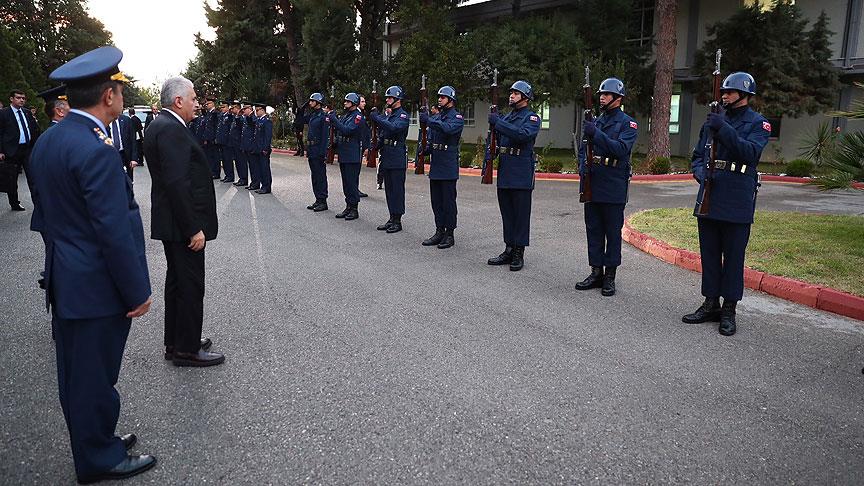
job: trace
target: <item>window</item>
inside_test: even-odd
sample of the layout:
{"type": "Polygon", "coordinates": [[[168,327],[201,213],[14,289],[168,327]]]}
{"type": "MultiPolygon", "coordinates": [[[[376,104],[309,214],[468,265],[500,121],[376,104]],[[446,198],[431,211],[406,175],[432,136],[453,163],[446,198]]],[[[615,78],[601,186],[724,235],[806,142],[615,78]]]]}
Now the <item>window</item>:
{"type": "Polygon", "coordinates": [[[651,43],[653,35],[654,6],[655,0],[634,0],[631,12],[630,22],[627,41],[637,43],[641,46],[651,43]]]}
{"type": "Polygon", "coordinates": [[[540,106],[538,110],[538,114],[541,119],[541,129],[549,129],[550,125],[550,107],[548,102],[543,102],[540,106]]]}
{"type": "Polygon", "coordinates": [[[778,117],[774,118],[775,117],[766,117],[771,126],[771,132],[769,138],[771,140],[775,140],[779,139],[782,118],[778,117]]]}
{"type": "Polygon", "coordinates": [[[464,126],[471,127],[475,126],[475,108],[473,103],[465,106],[459,111],[462,113],[464,121],[464,126]]]}
{"type": "Polygon", "coordinates": [[[681,84],[673,84],[672,89],[670,112],[669,133],[672,134],[678,134],[680,127],[680,108],[681,88],[681,84]]]}
{"type": "Polygon", "coordinates": [[[418,108],[416,107],[412,107],[410,111],[410,119],[409,124],[413,126],[414,125],[418,125],[419,123],[419,115],[418,108]]]}

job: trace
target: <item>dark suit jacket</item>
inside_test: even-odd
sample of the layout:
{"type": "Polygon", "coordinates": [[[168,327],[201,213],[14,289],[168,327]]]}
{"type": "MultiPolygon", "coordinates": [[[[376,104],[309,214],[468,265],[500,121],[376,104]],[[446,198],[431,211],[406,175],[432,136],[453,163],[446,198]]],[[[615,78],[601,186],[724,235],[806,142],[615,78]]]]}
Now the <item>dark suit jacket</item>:
{"type": "MultiPolygon", "coordinates": [[[[121,153],[124,166],[128,166],[131,161],[139,161],[138,149],[134,135],[134,131],[130,117],[124,114],[121,114],[118,119],[120,128],[120,135],[122,138],[123,151],[121,153]]],[[[114,144],[119,150],[119,146],[116,140],[117,135],[112,133],[112,136],[115,140],[114,144]]]]}
{"type": "Polygon", "coordinates": [[[144,126],[144,130],[146,131],[150,124],[156,117],[157,116],[154,116],[153,112],[149,112],[151,113],[148,113],[145,119],[144,126]]]}
{"type": "MultiPolygon", "coordinates": [[[[7,158],[13,158],[18,151],[19,145],[20,134],[18,122],[16,116],[11,107],[4,107],[0,112],[0,153],[4,153],[7,158]]],[[[25,117],[30,130],[31,137],[30,142],[32,148],[41,132],[38,123],[29,110],[23,109],[23,113],[25,117]]]]}
{"type": "Polygon", "coordinates": [[[151,238],[164,241],[186,242],[199,231],[203,231],[207,240],[215,239],[218,231],[215,192],[209,167],[205,153],[186,126],[171,113],[163,113],[155,119],[145,133],[145,155],[152,180],[151,200],[152,206],[151,238]]]}

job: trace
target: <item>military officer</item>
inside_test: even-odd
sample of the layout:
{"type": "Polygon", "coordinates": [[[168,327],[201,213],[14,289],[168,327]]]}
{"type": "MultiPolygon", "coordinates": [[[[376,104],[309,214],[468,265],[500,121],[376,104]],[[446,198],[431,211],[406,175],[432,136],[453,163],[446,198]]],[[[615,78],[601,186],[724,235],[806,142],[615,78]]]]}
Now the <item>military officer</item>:
{"type": "Polygon", "coordinates": [[[36,143],[30,161],[34,182],[33,201],[42,214],[46,253],[45,266],[46,304],[50,307],[56,347],[59,397],[69,434],[77,479],[82,483],[130,477],[152,468],[157,459],[148,455],[129,455],[127,451],[136,441],[134,434],[118,437],[115,430],[120,410],[119,396],[115,388],[132,319],[144,315],[152,303],[142,222],[129,180],[123,172],[120,154],[107,135],[107,126],[121,114],[123,107],[123,86],[127,79],[117,68],[123,53],[110,45],[81,55],[53,71],[50,79],[66,83],[71,110],[64,121],[41,136],[36,143]]]}
{"type": "Polygon", "coordinates": [[[248,167],[250,179],[249,185],[244,187],[248,190],[256,190],[260,189],[259,166],[258,156],[255,150],[255,130],[257,125],[254,117],[252,113],[253,109],[252,105],[247,103],[243,108],[241,114],[242,129],[240,147],[248,167]]]}
{"type": "Polygon", "coordinates": [[[429,173],[430,185],[430,197],[437,231],[429,238],[422,242],[422,246],[436,246],[440,249],[450,248],[455,244],[454,231],[457,221],[456,189],[459,171],[460,140],[464,125],[464,116],[455,110],[456,92],[452,86],[443,86],[438,90],[437,115],[430,116],[423,110],[419,115],[421,124],[428,124],[427,146],[423,148],[425,153],[431,156],[429,173]]]}
{"type": "Polygon", "coordinates": [[[302,122],[309,125],[307,133],[307,150],[308,162],[310,170],[313,193],[315,197],[315,202],[306,208],[317,212],[328,210],[327,202],[328,191],[325,160],[327,147],[329,140],[329,126],[324,122],[325,114],[322,109],[324,102],[324,96],[317,92],[310,95],[302,122]]]}
{"type": "Polygon", "coordinates": [[[219,107],[219,111],[216,115],[217,119],[216,139],[215,140],[217,150],[225,176],[221,181],[224,183],[234,183],[234,160],[232,151],[228,144],[229,131],[233,121],[233,116],[230,112],[228,102],[226,101],[220,101],[219,107]]]}
{"type": "Polygon", "coordinates": [[[615,281],[617,269],[621,262],[621,231],[624,221],[624,210],[628,197],[628,187],[631,174],[631,152],[638,134],[638,126],[635,120],[620,109],[625,93],[625,87],[622,81],[613,77],[603,81],[599,88],[601,115],[594,121],[584,121],[583,126],[583,139],[579,149],[579,159],[580,185],[587,171],[591,171],[591,201],[585,203],[584,209],[589,263],[592,274],[574,286],[578,291],[601,287],[602,296],[611,296],[615,294],[615,281]],[[586,161],[586,146],[589,142],[593,147],[593,160],[586,161]]]}
{"type": "Polygon", "coordinates": [[[212,97],[207,97],[205,103],[204,112],[199,127],[200,135],[203,142],[204,149],[210,166],[213,179],[220,179],[221,169],[221,163],[216,140],[218,125],[218,113],[216,109],[216,100],[212,97]]]}
{"type": "Polygon", "coordinates": [[[254,149],[256,153],[258,162],[258,172],[261,187],[254,192],[260,194],[270,194],[272,187],[272,180],[270,155],[272,151],[272,122],[267,114],[265,104],[256,104],[256,119],[255,140],[254,149]]]}
{"type": "Polygon", "coordinates": [[[237,181],[232,184],[235,186],[246,186],[248,183],[248,171],[247,158],[240,148],[243,123],[243,118],[241,114],[241,104],[235,100],[232,104],[230,110],[230,120],[227,139],[224,149],[228,151],[231,159],[235,162],[237,181]]]}
{"type": "Polygon", "coordinates": [[[386,199],[390,216],[386,222],[376,228],[387,233],[395,233],[402,230],[401,219],[405,212],[405,183],[407,167],[407,148],[405,142],[408,132],[410,121],[409,115],[402,107],[404,92],[400,86],[391,86],[385,92],[385,112],[379,115],[377,106],[370,109],[370,118],[378,125],[377,140],[373,142],[379,149],[379,159],[378,163],[384,183],[386,199]]]}
{"type": "Polygon", "coordinates": [[[60,122],[69,111],[69,107],[66,94],[65,96],[66,86],[62,85],[57,87],[49,89],[38,94],[45,102],[45,113],[49,120],[49,124],[46,129],[54,126],[60,122]]]}
{"type": "MultiPolygon", "coordinates": [[[[509,264],[511,272],[523,269],[525,247],[529,245],[531,201],[534,184],[534,176],[536,159],[533,148],[541,124],[539,116],[529,109],[527,104],[534,99],[533,89],[529,83],[520,79],[512,85],[509,91],[509,104],[511,112],[502,117],[497,113],[489,113],[489,122],[496,132],[498,143],[499,166],[497,180],[497,193],[502,220],[505,249],[500,255],[488,260],[488,265],[500,265],[509,264]]],[[[489,145],[487,140],[486,150],[488,154],[489,145]]]]}
{"type": "Polygon", "coordinates": [[[346,204],[346,208],[335,217],[353,221],[359,217],[358,207],[360,198],[359,192],[359,176],[361,168],[361,146],[363,133],[362,128],[365,124],[365,120],[359,109],[360,99],[358,93],[350,92],[344,98],[344,114],[338,118],[334,112],[328,113],[325,118],[325,122],[334,127],[336,131],[336,147],[346,204]]]}
{"type": "Polygon", "coordinates": [[[743,296],[745,252],[754,216],[758,182],[757,166],[771,133],[771,125],[763,116],[750,108],[749,101],[756,93],[756,82],[749,73],[737,72],[727,76],[721,85],[722,107],[718,113],[711,112],[701,129],[699,141],[694,150],[691,167],[695,178],[700,184],[696,210],[702,268],[702,283],[701,292],[706,301],[694,312],[681,317],[684,323],[720,322],[718,332],[726,337],[736,333],[736,306],[743,296]],[[711,188],[707,214],[701,215],[699,209],[704,200],[706,184],[710,182],[711,188]],[[711,160],[711,144],[716,144],[716,160],[711,160]]]}

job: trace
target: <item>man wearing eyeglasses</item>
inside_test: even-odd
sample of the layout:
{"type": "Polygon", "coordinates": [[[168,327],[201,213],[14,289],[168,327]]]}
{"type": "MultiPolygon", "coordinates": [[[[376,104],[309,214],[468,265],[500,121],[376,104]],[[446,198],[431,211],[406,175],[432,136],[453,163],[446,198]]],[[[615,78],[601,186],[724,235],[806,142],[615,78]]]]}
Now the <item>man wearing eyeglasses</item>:
{"type": "MultiPolygon", "coordinates": [[[[31,112],[24,107],[27,99],[25,92],[15,89],[10,94],[10,106],[0,110],[0,163],[5,163],[7,170],[10,164],[16,166],[14,180],[8,185],[7,193],[10,206],[13,211],[23,211],[26,209],[19,203],[17,187],[17,169],[22,168],[27,174],[28,168],[27,162],[32,148],[40,133],[39,125],[31,112]]],[[[27,176],[28,184],[30,184],[29,176],[27,176]]]]}

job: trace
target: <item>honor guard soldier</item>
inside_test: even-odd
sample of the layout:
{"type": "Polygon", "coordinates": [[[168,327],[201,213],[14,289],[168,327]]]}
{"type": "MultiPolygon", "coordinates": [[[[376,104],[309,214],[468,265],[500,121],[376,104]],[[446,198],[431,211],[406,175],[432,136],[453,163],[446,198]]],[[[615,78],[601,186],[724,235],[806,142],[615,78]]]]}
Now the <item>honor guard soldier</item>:
{"type": "Polygon", "coordinates": [[[258,159],[255,150],[255,130],[257,125],[253,113],[253,108],[251,104],[246,104],[242,110],[241,118],[242,124],[241,143],[240,147],[249,169],[250,181],[249,185],[244,187],[248,190],[256,190],[260,189],[260,185],[258,159]]]}
{"type": "Polygon", "coordinates": [[[76,475],[80,484],[130,477],[152,468],[157,459],[148,455],[129,455],[127,451],[136,441],[135,435],[115,436],[120,407],[119,396],[115,388],[132,319],[144,315],[151,305],[151,290],[147,265],[142,222],[130,181],[123,172],[120,154],[107,135],[107,128],[122,112],[125,77],[117,68],[123,53],[115,47],[105,46],[81,55],[53,71],[49,78],[66,83],[68,100],[72,109],[64,121],[45,133],[36,143],[30,160],[34,183],[33,199],[42,216],[46,248],[45,271],[46,304],[50,306],[57,358],[59,398],[69,434],[76,475]]]}
{"type": "Polygon", "coordinates": [[[237,180],[233,185],[239,187],[248,185],[248,169],[246,157],[242,153],[240,149],[243,122],[243,118],[241,114],[241,106],[238,101],[234,101],[231,106],[230,111],[230,118],[229,129],[225,149],[230,154],[230,158],[234,161],[236,170],[237,180]]]}
{"type": "MultiPolygon", "coordinates": [[[[524,248],[529,245],[531,201],[534,184],[534,176],[536,161],[533,149],[535,140],[541,125],[540,117],[528,108],[528,103],[534,99],[533,88],[525,81],[515,81],[509,91],[509,105],[513,110],[502,118],[496,113],[489,113],[489,124],[494,127],[499,145],[498,149],[499,165],[497,180],[497,194],[502,220],[505,251],[498,256],[488,260],[488,265],[500,265],[509,264],[511,272],[523,269],[524,248]]],[[[486,152],[490,147],[487,139],[486,152]]]]}
{"type": "Polygon", "coordinates": [[[452,86],[443,86],[438,91],[437,109],[439,114],[431,116],[423,110],[419,115],[421,124],[428,124],[427,146],[423,148],[425,153],[431,157],[429,173],[430,185],[430,197],[436,228],[435,234],[422,242],[422,246],[436,246],[440,249],[451,248],[455,243],[453,232],[457,223],[457,183],[459,176],[460,139],[464,126],[464,117],[455,109],[456,91],[452,86]]]}
{"type": "Polygon", "coordinates": [[[710,113],[700,132],[700,137],[692,158],[692,169],[695,179],[700,183],[695,214],[697,218],[702,268],[702,294],[706,300],[694,313],[683,316],[682,321],[686,323],[720,322],[718,332],[726,337],[736,333],[736,304],[743,298],[745,252],[754,216],[758,182],[757,166],[771,133],[771,125],[763,116],[749,108],[750,98],[756,94],[756,82],[749,73],[735,72],[726,77],[721,86],[722,108],[719,113],[710,113]],[[716,159],[711,161],[711,144],[716,144],[716,159]],[[710,184],[710,205],[705,194],[707,184],[710,184]],[[706,214],[700,214],[700,204],[708,206],[706,214]],[[723,297],[722,308],[719,297],[723,297]]]}
{"type": "Polygon", "coordinates": [[[329,126],[325,121],[325,114],[322,109],[324,104],[324,96],[317,92],[310,95],[302,122],[309,125],[307,133],[307,145],[306,152],[311,175],[311,181],[315,202],[306,208],[317,212],[328,210],[327,200],[328,190],[325,159],[329,137],[329,126]]]}
{"type": "Polygon", "coordinates": [[[224,183],[234,183],[234,163],[232,151],[228,145],[228,139],[233,117],[229,110],[228,101],[220,101],[219,107],[219,111],[216,115],[217,119],[216,143],[219,159],[226,176],[220,181],[224,183]]]}
{"type": "Polygon", "coordinates": [[[408,132],[410,121],[409,115],[401,106],[404,95],[403,89],[398,86],[390,86],[384,94],[386,107],[384,114],[379,114],[377,107],[372,106],[370,116],[378,128],[378,140],[374,141],[379,150],[380,159],[378,163],[383,177],[387,204],[390,216],[387,222],[376,228],[391,234],[402,230],[401,219],[405,212],[405,185],[407,166],[407,148],[405,142],[408,132]]]}
{"type": "Polygon", "coordinates": [[[256,118],[255,143],[254,147],[257,155],[260,187],[255,193],[262,194],[270,194],[272,187],[272,180],[270,155],[272,150],[272,122],[267,114],[265,104],[256,104],[256,118]]]}
{"type": "Polygon", "coordinates": [[[602,82],[597,92],[600,96],[601,115],[594,121],[583,121],[583,138],[579,151],[580,184],[584,182],[586,172],[591,171],[591,200],[585,202],[584,209],[589,264],[592,273],[575,287],[578,291],[601,287],[602,296],[611,296],[615,294],[615,281],[617,269],[621,262],[622,229],[624,221],[624,210],[628,197],[628,188],[631,175],[631,152],[638,135],[638,126],[635,120],[621,110],[622,101],[625,96],[625,87],[622,81],[616,78],[608,78],[602,82]],[[586,146],[589,142],[593,148],[593,160],[586,161],[586,146]]]}
{"type": "Polygon", "coordinates": [[[363,132],[362,128],[365,124],[365,120],[359,109],[360,98],[358,94],[351,92],[345,96],[343,105],[345,113],[339,118],[332,111],[326,115],[325,122],[334,127],[336,131],[336,147],[346,204],[346,208],[335,217],[353,221],[359,217],[358,207],[360,198],[359,189],[359,176],[361,168],[361,146],[363,132]]]}

